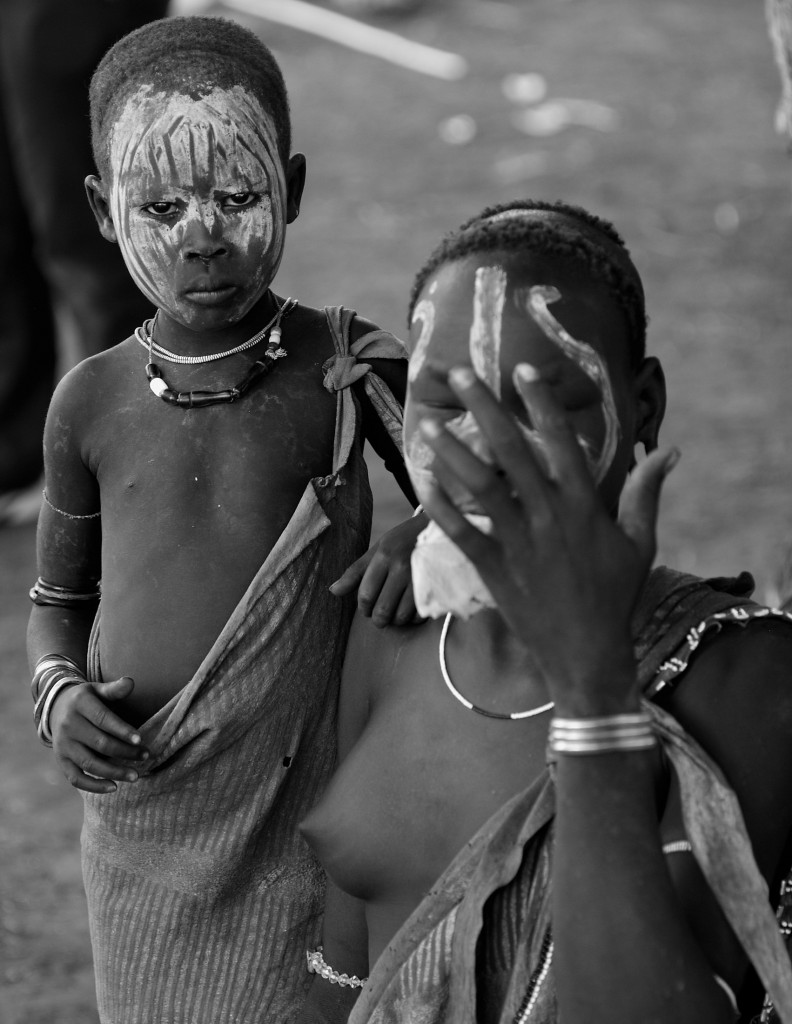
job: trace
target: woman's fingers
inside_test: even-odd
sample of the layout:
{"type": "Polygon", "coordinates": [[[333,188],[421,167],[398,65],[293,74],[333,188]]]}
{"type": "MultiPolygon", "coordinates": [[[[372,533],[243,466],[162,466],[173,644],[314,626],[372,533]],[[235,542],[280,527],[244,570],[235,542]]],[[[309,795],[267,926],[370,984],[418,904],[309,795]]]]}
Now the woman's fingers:
{"type": "Polygon", "coordinates": [[[536,512],[544,501],[550,500],[547,488],[547,477],[533,448],[526,440],[514,419],[501,405],[489,388],[476,378],[475,374],[467,367],[457,367],[449,373],[449,384],[473,416],[487,443],[497,464],[506,475],[509,485],[505,490],[517,493],[526,507],[536,512]]]}
{"type": "Polygon", "coordinates": [[[423,494],[423,504],[428,514],[446,535],[473,563],[485,578],[497,563],[498,547],[494,541],[471,524],[446,495],[438,483],[427,485],[423,494]]]}
{"type": "Polygon", "coordinates": [[[580,494],[593,492],[594,486],[591,474],[582,448],[573,429],[566,410],[559,404],[552,390],[541,378],[538,372],[531,364],[523,363],[516,366],[513,375],[514,385],[529,414],[534,430],[539,434],[551,477],[565,489],[580,494]]]}
{"type": "MultiPolygon", "coordinates": [[[[501,532],[514,528],[524,530],[524,523],[520,509],[512,497],[512,486],[493,466],[485,463],[464,444],[451,435],[440,422],[432,419],[423,419],[419,425],[422,438],[435,454],[433,469],[441,488],[448,491],[459,490],[459,485],[473,496],[477,505],[496,522],[501,532]]],[[[424,500],[425,509],[435,518],[431,509],[424,500]]]]}

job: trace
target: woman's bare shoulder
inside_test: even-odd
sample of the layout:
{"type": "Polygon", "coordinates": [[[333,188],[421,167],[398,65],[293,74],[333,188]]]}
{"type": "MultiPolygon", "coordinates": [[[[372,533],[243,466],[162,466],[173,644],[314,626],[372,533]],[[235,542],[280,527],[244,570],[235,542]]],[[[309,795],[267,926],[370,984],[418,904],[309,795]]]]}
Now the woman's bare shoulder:
{"type": "Polygon", "coordinates": [[[395,678],[399,655],[406,646],[414,642],[427,626],[419,623],[413,625],[376,627],[370,618],[357,611],[353,621],[346,650],[342,677],[339,710],[339,745],[341,755],[352,746],[363,730],[378,696],[395,678]]]}
{"type": "Polygon", "coordinates": [[[773,874],[773,862],[792,827],[792,642],[792,619],[756,618],[743,625],[726,625],[700,648],[666,706],[717,763],[738,796],[759,860],[767,875],[773,874]]]}

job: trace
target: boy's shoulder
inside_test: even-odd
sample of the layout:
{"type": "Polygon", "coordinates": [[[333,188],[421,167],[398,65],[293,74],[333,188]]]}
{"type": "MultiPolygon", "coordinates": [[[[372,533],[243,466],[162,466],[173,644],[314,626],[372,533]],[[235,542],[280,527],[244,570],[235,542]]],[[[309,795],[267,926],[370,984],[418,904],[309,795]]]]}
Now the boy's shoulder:
{"type": "Polygon", "coordinates": [[[349,337],[351,343],[380,328],[372,320],[359,314],[355,309],[343,305],[315,308],[299,302],[292,313],[290,313],[285,324],[291,323],[292,328],[308,341],[325,342],[332,340],[331,331],[332,309],[345,309],[351,317],[349,324],[349,337]]]}
{"type": "Polygon", "coordinates": [[[133,335],[110,348],[86,358],[67,371],[55,387],[49,410],[63,414],[69,411],[83,419],[92,408],[101,407],[107,400],[115,400],[121,387],[137,369],[144,374],[145,356],[133,335]]]}

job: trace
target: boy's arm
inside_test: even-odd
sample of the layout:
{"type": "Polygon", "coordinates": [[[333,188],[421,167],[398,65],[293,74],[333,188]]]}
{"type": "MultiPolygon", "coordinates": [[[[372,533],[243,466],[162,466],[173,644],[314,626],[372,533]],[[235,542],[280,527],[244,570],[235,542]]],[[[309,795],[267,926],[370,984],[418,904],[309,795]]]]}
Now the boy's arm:
{"type": "Polygon", "coordinates": [[[97,606],[101,566],[101,524],[98,483],[88,467],[83,452],[86,414],[84,368],[78,365],[56,388],[45,425],[44,452],[46,491],[37,533],[37,554],[39,578],[30,594],[34,601],[28,628],[28,656],[34,677],[33,690],[36,723],[42,740],[52,745],[61,770],[73,786],[95,792],[107,792],[116,788],[115,780],[132,780],[132,771],[117,764],[117,758],[136,758],[144,754],[134,729],[111,712],[105,702],[126,697],[133,687],[130,678],[90,685],[86,680],[88,642],[97,606]]]}

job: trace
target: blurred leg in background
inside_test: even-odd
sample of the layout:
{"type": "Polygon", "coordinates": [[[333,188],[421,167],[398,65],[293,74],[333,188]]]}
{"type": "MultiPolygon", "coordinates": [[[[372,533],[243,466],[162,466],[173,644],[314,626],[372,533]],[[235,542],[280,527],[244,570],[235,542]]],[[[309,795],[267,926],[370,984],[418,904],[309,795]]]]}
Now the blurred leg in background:
{"type": "Polygon", "coordinates": [[[45,414],[58,372],[79,360],[120,342],[152,311],[129,277],[118,249],[101,239],[84,195],[83,179],[95,169],[90,147],[88,88],[92,72],[109,45],[132,29],[167,13],[168,0],[0,0],[0,319],[0,524],[33,518],[38,510],[42,434],[45,414]],[[72,351],[65,356],[59,350],[55,316],[73,338],[72,351]]]}

